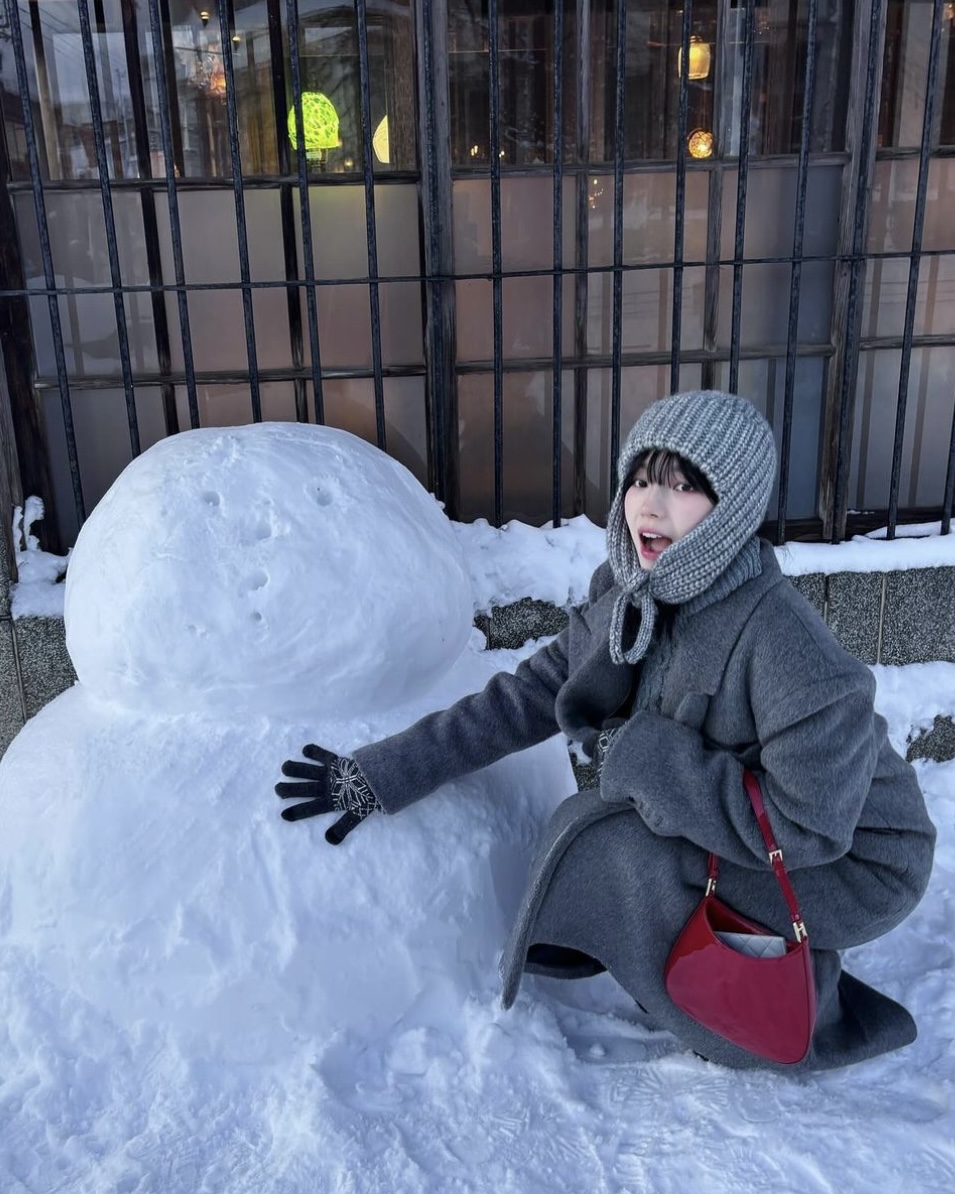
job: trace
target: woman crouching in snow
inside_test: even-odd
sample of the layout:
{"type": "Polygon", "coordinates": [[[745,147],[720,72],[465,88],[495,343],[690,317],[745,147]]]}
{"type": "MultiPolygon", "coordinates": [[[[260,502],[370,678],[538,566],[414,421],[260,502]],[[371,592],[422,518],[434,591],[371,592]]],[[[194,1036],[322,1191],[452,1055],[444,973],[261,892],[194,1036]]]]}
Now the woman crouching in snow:
{"type": "Polygon", "coordinates": [[[750,403],[734,395],[705,391],[674,395],[651,406],[633,427],[619,458],[619,487],[608,517],[608,560],[593,574],[587,603],[571,612],[568,628],[516,669],[493,677],[485,689],[344,760],[314,745],[304,748],[308,763],[286,762],[277,794],[306,800],[282,812],[290,820],[336,810],[345,814],[325,835],[336,844],[371,811],[397,812],[446,782],[562,731],[598,761],[599,787],[565,799],[551,821],[502,962],[504,1006],[513,1004],[523,971],[573,979],[607,970],[657,1023],[705,1058],[736,1067],[775,1066],[699,1025],[671,1002],[663,980],[668,953],[703,894],[709,851],[720,856],[720,898],[738,912],[787,937],[793,932],[743,780],[744,768],[754,772],[810,932],[817,998],[817,1020],[809,1053],[798,1068],[821,1069],[849,1064],[909,1044],[917,1032],[907,1010],[842,970],[839,951],[879,937],[898,925],[919,903],[931,872],[935,835],[913,770],[888,744],[885,721],[873,710],[874,681],[870,670],[843,650],[813,609],[782,576],[772,548],[755,537],[769,500],[776,464],[771,428],[750,403]]]}

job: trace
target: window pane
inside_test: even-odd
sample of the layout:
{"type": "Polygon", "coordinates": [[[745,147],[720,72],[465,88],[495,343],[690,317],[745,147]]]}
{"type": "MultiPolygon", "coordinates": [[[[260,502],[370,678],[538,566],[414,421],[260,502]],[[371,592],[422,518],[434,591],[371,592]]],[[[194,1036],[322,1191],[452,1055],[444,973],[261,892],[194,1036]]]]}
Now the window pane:
{"type": "MultiPolygon", "coordinates": [[[[902,452],[899,502],[901,507],[938,507],[942,506],[953,418],[953,396],[955,392],[955,348],[949,346],[912,349],[902,452]]],[[[861,354],[853,426],[852,466],[849,484],[849,505],[859,510],[888,508],[893,445],[898,398],[901,352],[893,348],[861,354]]]]}
{"type": "MultiPolygon", "coordinates": [[[[686,72],[682,62],[683,0],[628,0],[624,56],[624,157],[627,162],[672,160],[677,157],[681,84],[686,86],[688,134],[705,133],[711,138],[709,155],[737,156],[740,126],[749,129],[751,153],[761,155],[797,153],[801,143],[805,86],[810,48],[808,44],[809,0],[760,0],[748,3],[726,1],[726,35],[722,46],[717,46],[718,0],[694,0],[686,72]],[[750,113],[742,120],[740,109],[744,80],[744,32],[749,21],[754,29],[750,113]]],[[[558,67],[554,43],[554,2],[564,3],[565,47],[562,80],[564,160],[576,161],[578,86],[586,90],[590,113],[588,161],[594,164],[614,161],[616,120],[617,4],[612,0],[590,0],[585,45],[574,0],[500,0],[498,11],[499,100],[502,167],[554,161],[553,76],[558,67]]],[[[452,0],[449,9],[452,157],[459,166],[488,166],[490,95],[487,0],[452,0]]],[[[813,54],[815,69],[811,146],[814,152],[843,149],[852,4],[819,0],[813,54]]]]}
{"type": "MultiPolygon", "coordinates": [[[[625,95],[625,157],[629,160],[676,158],[678,150],[680,92],[683,72],[682,50],[683,1],[641,0],[628,4],[625,95]]],[[[717,3],[697,2],[693,4],[693,24],[686,82],[688,131],[700,129],[713,132],[714,71],[717,3]]],[[[609,51],[603,57],[604,73],[603,97],[605,133],[602,157],[612,161],[615,99],[615,6],[609,4],[607,18],[609,51]]]]}
{"type": "MultiPolygon", "coordinates": [[[[553,31],[553,0],[500,0],[498,7],[498,63],[499,67],[500,157],[503,165],[521,165],[553,161],[555,132],[553,125],[553,73],[557,68],[553,31]]],[[[450,82],[452,158],[459,165],[487,165],[490,159],[490,76],[488,11],[487,0],[450,0],[448,7],[448,42],[450,82]]],[[[575,70],[571,28],[574,4],[560,0],[565,6],[565,29],[568,35],[564,57],[563,83],[565,116],[573,106],[575,70]]],[[[565,119],[565,129],[573,128],[565,119]]]]}
{"type": "MultiPolygon", "coordinates": [[[[672,268],[631,270],[623,273],[621,289],[621,342],[623,352],[669,352],[672,344],[672,314],[674,275],[672,268]]],[[[589,273],[588,278],[588,351],[608,357],[613,350],[613,274],[607,271],[589,273]]],[[[681,348],[697,349],[702,348],[706,275],[703,267],[685,267],[682,278],[681,348]]]]}
{"type": "MultiPolygon", "coordinates": [[[[110,286],[110,272],[101,199],[97,192],[51,192],[46,195],[47,223],[56,282],[60,289],[59,304],[62,336],[67,369],[80,377],[91,373],[119,374],[121,368],[115,304],[110,286]],[[97,287],[99,293],[74,293],[97,287]]],[[[130,285],[147,285],[146,257],[143,245],[143,222],[139,196],[128,193],[114,195],[114,212],[118,254],[123,281],[130,285]]],[[[125,323],[132,367],[137,371],[154,371],[158,366],[151,297],[143,291],[124,294],[125,323]]],[[[22,192],[14,197],[24,275],[29,289],[46,288],[32,195],[22,192]]],[[[56,376],[56,364],[48,302],[45,296],[30,301],[37,367],[41,376],[56,376]]]]}
{"type": "MultiPolygon", "coordinates": [[[[922,137],[933,10],[933,0],[888,0],[878,143],[886,147],[919,147],[922,137]]],[[[931,145],[955,145],[955,10],[951,4],[944,4],[943,12],[934,127],[931,131],[931,145]]]]}
{"type": "MultiPolygon", "coordinates": [[[[164,48],[176,172],[182,177],[228,177],[232,171],[226,96],[228,56],[232,62],[240,157],[245,175],[276,174],[280,166],[279,148],[291,150],[297,139],[287,123],[292,102],[287,36],[284,60],[276,66],[288,99],[275,112],[272,52],[267,9],[259,0],[234,0],[229,34],[224,43],[216,3],[201,5],[195,0],[162,0],[164,48]]],[[[96,179],[98,173],[82,36],[76,4],[69,0],[49,0],[20,8],[20,19],[28,72],[36,90],[34,115],[43,169],[54,179],[96,179]]],[[[165,170],[158,106],[157,59],[152,38],[148,0],[134,0],[135,28],[125,32],[119,0],[104,0],[90,19],[109,176],[136,179],[147,172],[160,178],[165,170]],[[146,127],[137,129],[134,117],[136,95],[143,94],[146,127]]],[[[305,0],[300,6],[300,65],[307,120],[306,141],[309,169],[317,173],[360,171],[363,148],[356,16],[353,4],[329,8],[318,0],[305,0]],[[315,120],[331,111],[319,134],[310,131],[315,120]]],[[[368,13],[368,59],[374,166],[378,170],[415,170],[415,74],[410,0],[400,0],[368,13]]],[[[26,176],[25,150],[13,53],[0,55],[0,81],[9,150],[20,177],[26,176]]]]}
{"type": "MultiPolygon", "coordinates": [[[[723,124],[728,143],[721,147],[723,155],[738,156],[740,128],[749,128],[749,153],[757,155],[794,154],[800,150],[808,59],[808,0],[760,0],[755,4],[734,3],[730,5],[724,54],[723,124]],[[744,78],[744,31],[748,10],[753,10],[753,73],[750,86],[751,103],[748,121],[739,121],[744,78]]],[[[813,54],[815,70],[810,147],[815,152],[841,150],[844,144],[851,33],[852,4],[833,0],[820,0],[817,7],[817,23],[813,54]]]]}
{"type": "MultiPolygon", "coordinates": [[[[361,172],[363,148],[363,125],[361,109],[359,43],[354,4],[330,6],[322,0],[304,0],[299,4],[303,115],[307,107],[315,122],[312,134],[306,126],[306,143],[310,170],[317,173],[361,172]]],[[[373,167],[376,172],[416,169],[414,129],[415,124],[413,31],[409,0],[400,0],[383,8],[369,6],[367,13],[367,41],[373,167]]],[[[289,112],[283,115],[290,129],[294,129],[289,89],[289,112]]]]}
{"type": "MultiPolygon", "coordinates": [[[[867,263],[862,331],[863,338],[895,337],[903,335],[910,267],[909,257],[872,260],[867,263]]],[[[955,337],[955,253],[923,258],[920,264],[913,331],[915,336],[934,335],[955,337]]]]}
{"type": "MultiPolygon", "coordinates": [[[[912,247],[919,164],[916,159],[891,161],[876,161],[873,178],[871,212],[868,245],[869,252],[910,252],[912,247]]],[[[947,250],[953,247],[951,214],[955,207],[955,161],[949,158],[933,158],[929,164],[928,191],[922,235],[922,250],[927,251],[947,250]]]]}
{"type": "MultiPolygon", "coordinates": [[[[793,397],[793,415],[790,446],[791,450],[786,515],[788,519],[816,518],[819,468],[827,362],[824,357],[800,357],[796,362],[793,397]]],[[[786,358],[740,360],[737,392],[752,401],[773,428],[778,451],[781,444],[785,409],[786,358]]],[[[717,367],[715,381],[717,388],[729,385],[729,364],[724,362],[717,367]]],[[[767,518],[775,519],[778,506],[779,479],[777,475],[770,499],[767,518]]]]}
{"type": "MultiPolygon", "coordinates": [[[[672,262],[674,257],[676,209],[676,175],[674,171],[629,174],[624,176],[622,206],[623,259],[627,264],[672,262]]],[[[589,191],[588,263],[592,266],[613,266],[614,208],[614,183],[612,173],[591,177],[589,191]]],[[[708,172],[687,173],[684,204],[683,261],[701,263],[705,261],[708,223],[708,172]]]]}
{"type": "MultiPolygon", "coordinates": [[[[383,385],[386,450],[412,472],[422,484],[428,485],[427,450],[427,434],[425,412],[425,383],[422,377],[385,378],[383,385]]],[[[374,383],[371,379],[325,380],[323,388],[325,421],[329,425],[347,430],[374,444],[377,440],[374,383]]]]}
{"type": "MultiPolygon", "coordinates": [[[[251,421],[252,411],[249,385],[241,384],[227,385],[201,384],[197,387],[197,400],[201,427],[223,427],[247,424],[251,421]]],[[[260,397],[263,421],[295,421],[294,385],[289,381],[260,383],[260,397]]],[[[186,428],[190,426],[187,391],[184,387],[177,387],[176,400],[180,428],[186,428]]]]}
{"type": "MultiPolygon", "coordinates": [[[[505,373],[503,401],[506,415],[503,444],[503,503],[505,520],[517,519],[537,526],[552,518],[553,462],[553,374],[549,371],[505,373]]],[[[461,484],[461,518],[465,520],[483,516],[493,507],[494,479],[493,377],[489,374],[472,374],[459,377],[458,394],[460,417],[459,451],[461,484]]],[[[562,376],[561,439],[562,509],[567,516],[572,515],[574,418],[573,375],[566,372],[562,376]]]]}

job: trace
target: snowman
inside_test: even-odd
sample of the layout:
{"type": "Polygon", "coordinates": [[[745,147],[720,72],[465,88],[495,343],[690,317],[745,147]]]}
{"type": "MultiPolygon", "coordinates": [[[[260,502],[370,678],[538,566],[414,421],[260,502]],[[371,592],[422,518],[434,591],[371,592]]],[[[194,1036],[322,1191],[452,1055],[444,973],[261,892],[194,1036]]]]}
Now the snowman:
{"type": "MultiPolygon", "coordinates": [[[[128,1076],[110,1095],[95,1083],[102,1114],[130,1121],[162,1097],[176,1120],[194,1096],[198,1072],[237,1076],[260,1096],[276,1082],[354,1095],[356,1057],[416,1066],[436,1024],[447,1025],[450,1050],[468,1004],[496,1018],[496,959],[520,896],[531,850],[541,823],[574,785],[565,747],[555,739],[466,778],[397,817],[375,816],[337,850],[325,844],[326,817],[288,825],[273,790],[282,762],[316,741],[344,755],[480,688],[500,666],[474,629],[471,581],[453,529],[439,505],[400,463],[346,432],[296,423],[188,431],[158,443],[129,465],[83,526],[70,562],[65,599],[67,645],[79,681],[28,722],[0,762],[0,925],[10,1018],[20,1029],[0,1044],[0,1071],[27,1070],[43,1044],[58,1056],[95,1057],[128,1076]]],[[[64,1137],[74,1135],[62,1088],[54,1101],[64,1137]]]]}

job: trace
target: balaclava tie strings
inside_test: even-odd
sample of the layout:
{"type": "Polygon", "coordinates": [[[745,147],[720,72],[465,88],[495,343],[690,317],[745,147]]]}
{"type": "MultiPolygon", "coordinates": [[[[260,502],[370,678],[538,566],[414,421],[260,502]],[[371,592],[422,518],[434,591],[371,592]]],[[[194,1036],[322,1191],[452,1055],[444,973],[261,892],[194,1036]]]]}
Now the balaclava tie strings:
{"type": "Polygon", "coordinates": [[[775,446],[770,425],[748,400],[721,391],[689,391],[655,402],[637,421],[624,444],[618,463],[618,488],[608,517],[607,538],[609,559],[615,580],[622,590],[614,606],[610,629],[610,651],[615,663],[637,663],[647,652],[654,632],[658,602],[681,605],[705,592],[747,547],[758,557],[753,537],[765,514],[776,470],[775,446]],[[662,553],[652,570],[642,570],[626,521],[623,502],[636,458],[646,451],[664,450],[677,454],[697,467],[707,477],[719,501],[703,521],[662,553]],[[623,640],[626,611],[631,604],[641,609],[640,626],[632,647],[626,648],[623,640]]]}

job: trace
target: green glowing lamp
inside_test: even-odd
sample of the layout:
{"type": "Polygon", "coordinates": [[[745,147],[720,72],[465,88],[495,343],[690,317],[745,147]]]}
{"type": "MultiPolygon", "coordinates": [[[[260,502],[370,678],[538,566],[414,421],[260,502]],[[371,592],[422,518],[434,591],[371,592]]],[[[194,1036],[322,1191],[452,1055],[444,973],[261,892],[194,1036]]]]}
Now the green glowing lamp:
{"type": "MultiPolygon", "coordinates": [[[[316,152],[338,147],[340,143],[339,130],[339,119],[336,109],[326,95],[320,92],[304,92],[302,96],[302,107],[305,147],[307,152],[316,152]]],[[[289,109],[287,126],[290,140],[293,147],[298,148],[296,111],[294,104],[289,109]]]]}
{"type": "Polygon", "coordinates": [[[390,164],[390,141],[388,119],[387,113],[379,123],[373,135],[372,142],[374,152],[380,162],[384,164],[390,164]]]}

